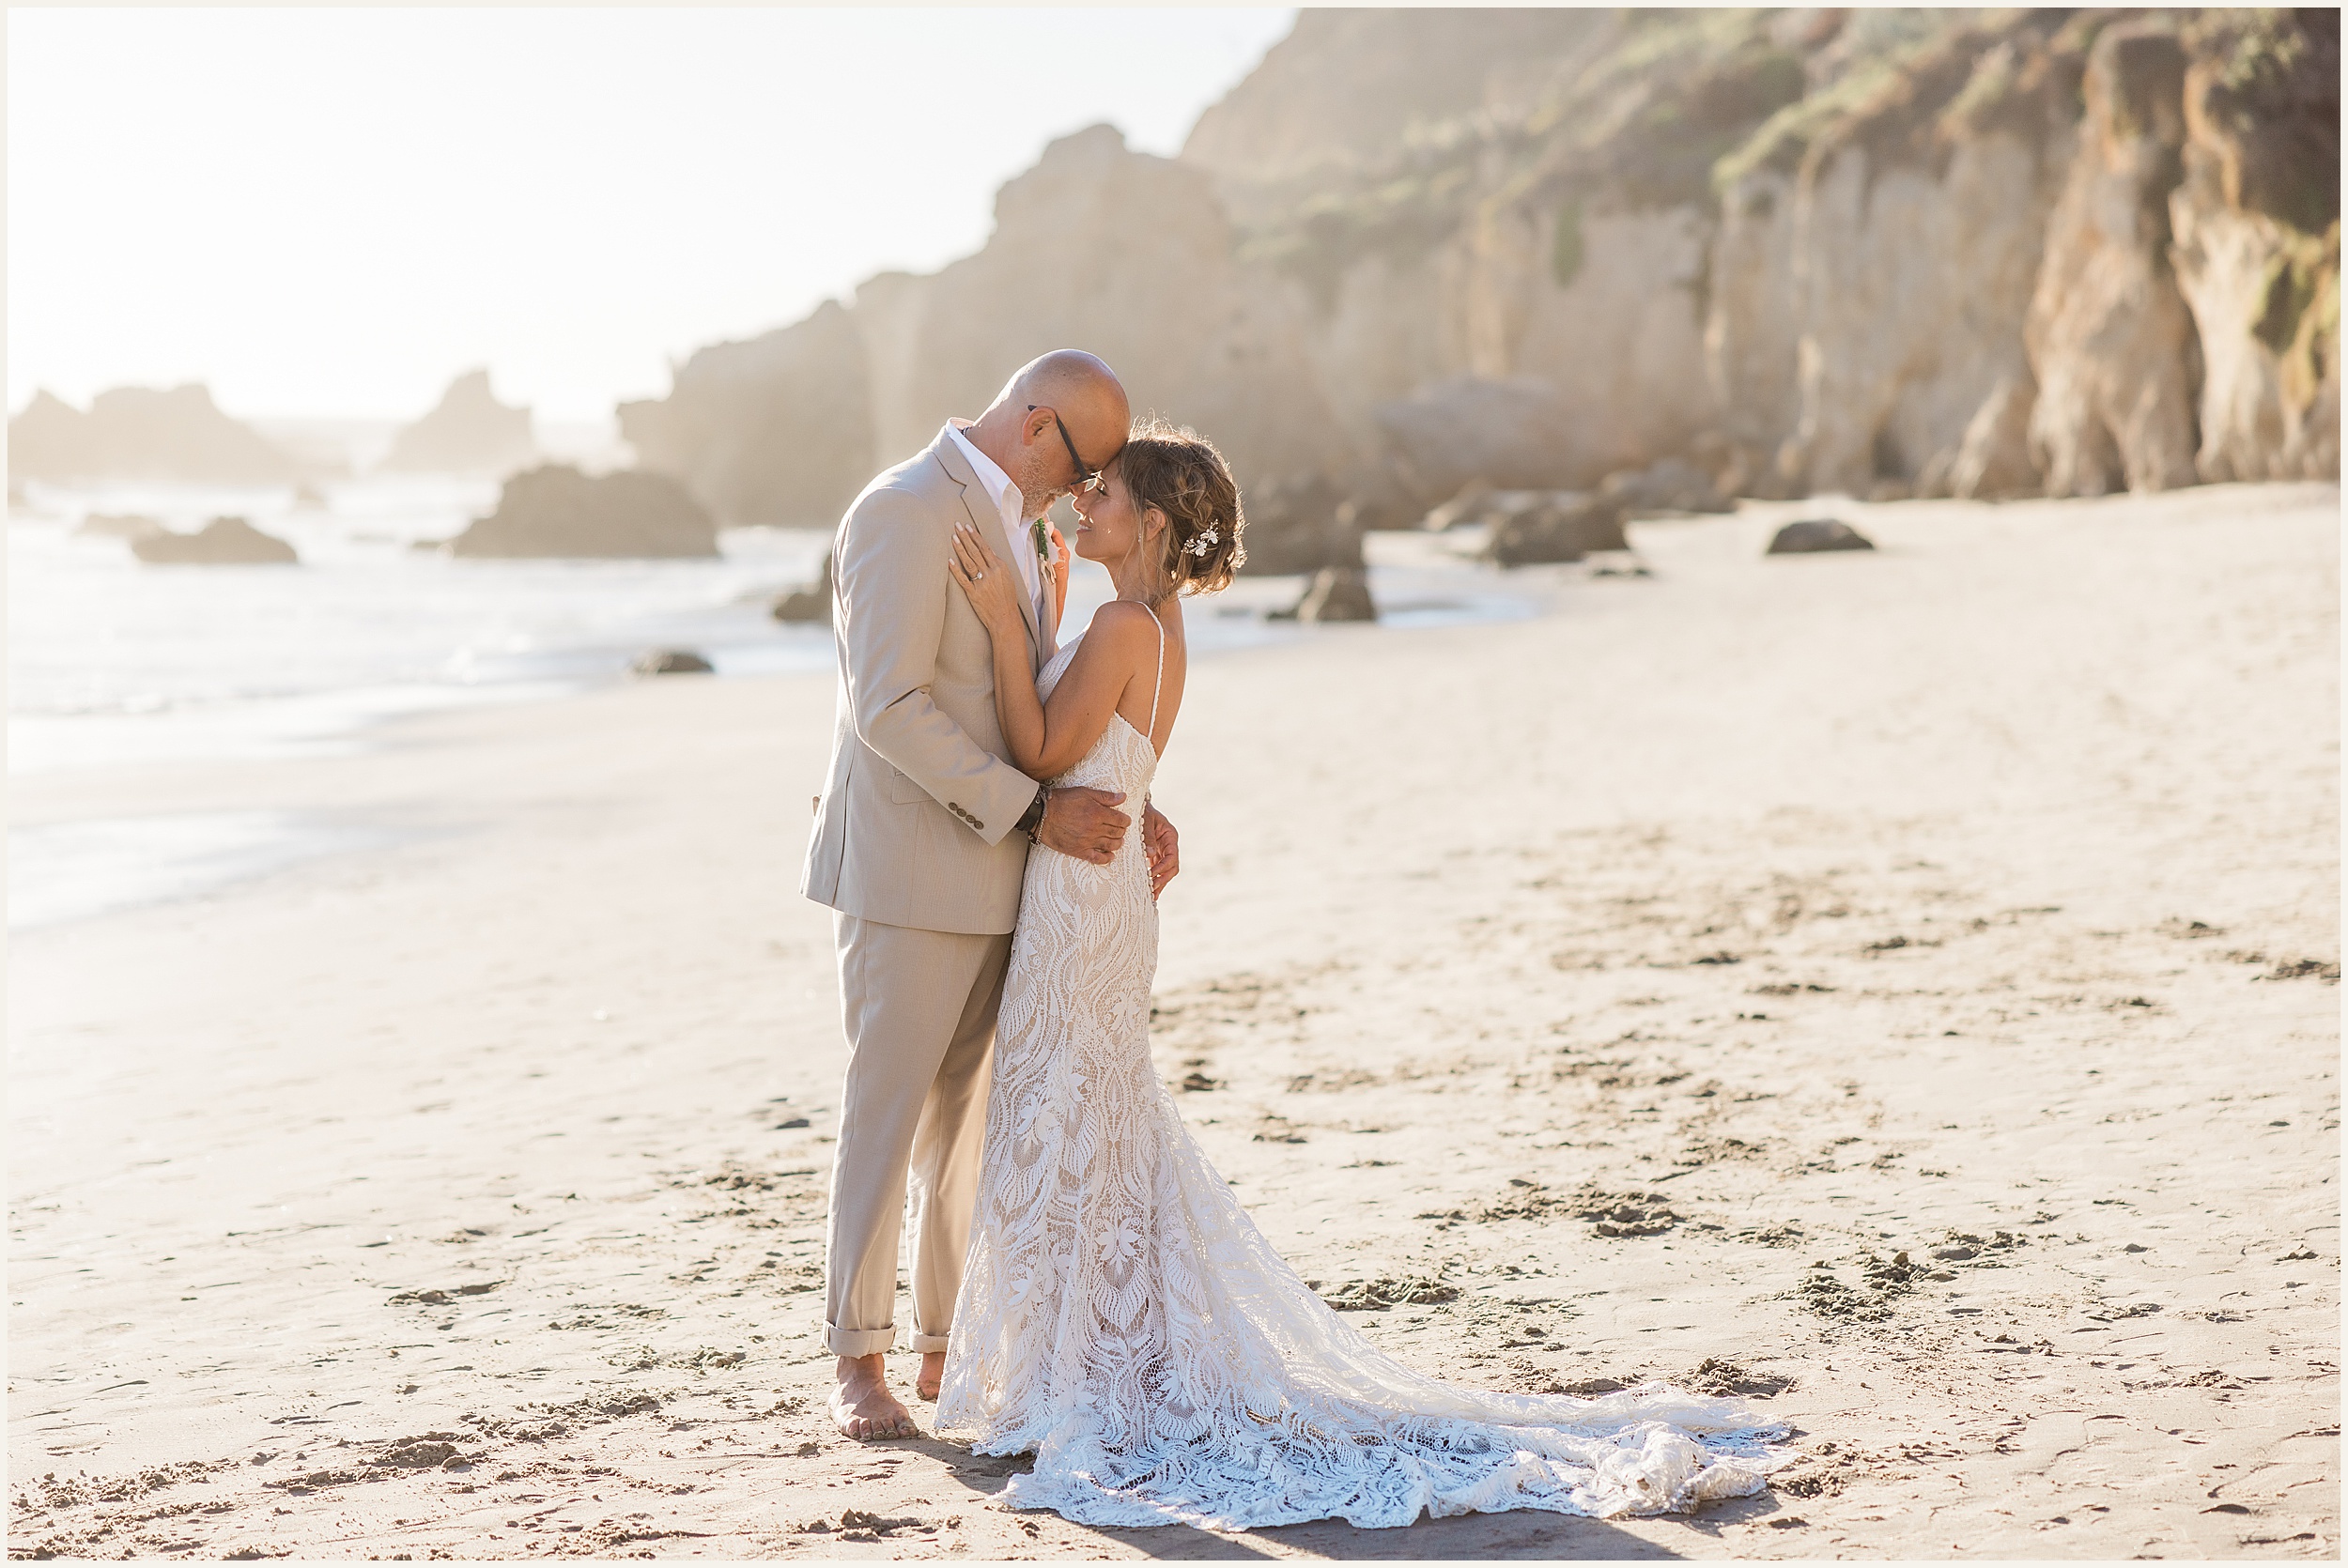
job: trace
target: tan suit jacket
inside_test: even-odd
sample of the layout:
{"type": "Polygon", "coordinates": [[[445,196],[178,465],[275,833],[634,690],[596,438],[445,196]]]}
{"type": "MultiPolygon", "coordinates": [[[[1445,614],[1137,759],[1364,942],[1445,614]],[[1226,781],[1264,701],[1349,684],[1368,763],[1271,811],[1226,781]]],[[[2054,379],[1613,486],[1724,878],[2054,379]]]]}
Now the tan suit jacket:
{"type": "MultiPolygon", "coordinates": [[[[1034,798],[1038,783],[1011,764],[996,714],[990,636],[948,573],[952,530],[962,522],[975,524],[1008,570],[1017,571],[1009,552],[1032,546],[1010,536],[985,488],[943,430],[927,450],[874,479],[851,505],[835,535],[832,611],[840,680],[834,744],[826,788],[819,798],[801,885],[803,895],[860,919],[946,932],[999,935],[1014,929],[1028,840],[1012,830],[1034,798]]],[[[1026,605],[1031,667],[1039,669],[1052,653],[1056,627],[1026,605]]]]}

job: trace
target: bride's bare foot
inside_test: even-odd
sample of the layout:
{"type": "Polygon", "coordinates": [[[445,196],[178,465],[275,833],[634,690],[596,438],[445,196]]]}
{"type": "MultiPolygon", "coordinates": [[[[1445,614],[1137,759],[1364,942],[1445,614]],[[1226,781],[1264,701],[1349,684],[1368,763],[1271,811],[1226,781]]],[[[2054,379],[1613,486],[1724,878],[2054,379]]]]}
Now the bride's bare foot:
{"type": "Polygon", "coordinates": [[[835,1370],[835,1387],[827,1402],[834,1421],[842,1434],[858,1440],[880,1440],[919,1435],[917,1426],[908,1409],[889,1391],[886,1381],[884,1354],[876,1353],[864,1357],[840,1357],[835,1370]]]}
{"type": "Polygon", "coordinates": [[[946,1357],[942,1351],[923,1352],[920,1369],[917,1378],[916,1391],[918,1398],[926,1402],[935,1402],[940,1391],[946,1357]]]}

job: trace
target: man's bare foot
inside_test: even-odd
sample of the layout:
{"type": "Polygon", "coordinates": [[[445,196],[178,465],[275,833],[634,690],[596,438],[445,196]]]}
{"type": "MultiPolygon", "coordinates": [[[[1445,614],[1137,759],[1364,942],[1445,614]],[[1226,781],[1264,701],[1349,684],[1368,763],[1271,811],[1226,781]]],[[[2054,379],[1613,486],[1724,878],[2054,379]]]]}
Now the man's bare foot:
{"type": "Polygon", "coordinates": [[[924,1352],[916,1385],[917,1396],[922,1401],[934,1403],[937,1398],[941,1388],[946,1357],[944,1351],[924,1352]]]}
{"type": "Polygon", "coordinates": [[[884,1354],[876,1353],[861,1357],[841,1357],[835,1368],[835,1387],[827,1402],[834,1421],[842,1434],[858,1440],[880,1440],[919,1435],[917,1426],[908,1409],[889,1391],[886,1381],[884,1354]]]}

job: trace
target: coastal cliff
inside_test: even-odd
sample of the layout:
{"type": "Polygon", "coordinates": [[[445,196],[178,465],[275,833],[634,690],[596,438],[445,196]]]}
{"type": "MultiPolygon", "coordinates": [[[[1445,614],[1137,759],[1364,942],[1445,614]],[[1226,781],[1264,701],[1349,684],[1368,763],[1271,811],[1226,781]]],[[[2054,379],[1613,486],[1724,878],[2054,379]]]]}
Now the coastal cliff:
{"type": "Polygon", "coordinates": [[[622,425],[646,465],[676,475],[726,521],[828,524],[873,469],[918,451],[950,412],[977,413],[1012,366],[1070,343],[1101,351],[1148,408],[1215,436],[1249,487],[1322,482],[1372,515],[1407,520],[1475,481],[1502,487],[1591,488],[1610,473],[1682,456],[1737,495],[2091,494],[2247,477],[2338,477],[2338,13],[2326,11],[1797,10],[1449,12],[1309,10],[1246,80],[1203,115],[1178,161],[1134,152],[1106,126],[1065,137],[1001,192],[987,245],[934,275],[883,274],[795,326],[694,356],[668,398],[624,407],[622,425]]]}

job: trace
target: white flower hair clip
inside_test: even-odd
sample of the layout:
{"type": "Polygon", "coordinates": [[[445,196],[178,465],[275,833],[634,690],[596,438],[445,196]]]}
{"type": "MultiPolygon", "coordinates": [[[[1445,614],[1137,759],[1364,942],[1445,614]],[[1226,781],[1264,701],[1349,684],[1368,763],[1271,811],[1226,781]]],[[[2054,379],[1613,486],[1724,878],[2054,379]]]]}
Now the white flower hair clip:
{"type": "Polygon", "coordinates": [[[1187,553],[1202,559],[1219,540],[1219,533],[1217,530],[1210,529],[1194,539],[1186,547],[1187,553]]]}

